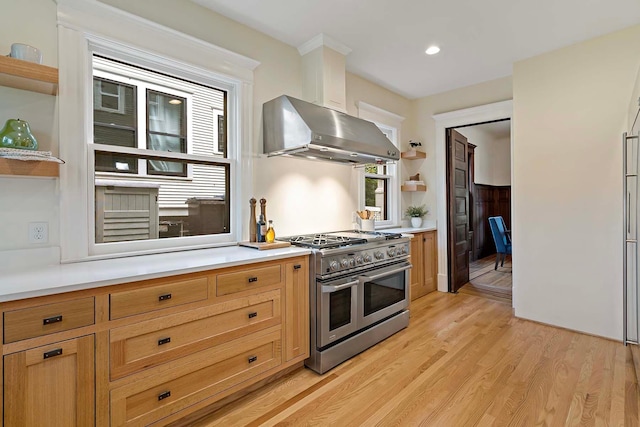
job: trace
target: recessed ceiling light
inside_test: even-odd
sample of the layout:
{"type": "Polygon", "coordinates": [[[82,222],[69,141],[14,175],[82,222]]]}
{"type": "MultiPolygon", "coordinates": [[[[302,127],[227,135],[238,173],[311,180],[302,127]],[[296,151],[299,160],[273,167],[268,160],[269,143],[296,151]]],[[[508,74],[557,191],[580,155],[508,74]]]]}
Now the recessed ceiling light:
{"type": "Polygon", "coordinates": [[[440,52],[440,48],[437,46],[430,46],[425,52],[426,52],[426,54],[431,55],[438,54],[436,53],[440,52]]]}

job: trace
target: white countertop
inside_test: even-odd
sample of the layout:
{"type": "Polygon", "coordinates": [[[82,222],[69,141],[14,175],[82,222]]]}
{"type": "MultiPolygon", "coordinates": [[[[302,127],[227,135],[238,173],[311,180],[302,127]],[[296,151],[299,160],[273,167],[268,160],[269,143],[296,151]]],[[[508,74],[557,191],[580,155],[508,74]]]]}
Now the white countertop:
{"type": "Polygon", "coordinates": [[[310,254],[311,250],[295,247],[265,250],[233,246],[158,254],[45,266],[29,269],[20,269],[13,271],[3,271],[0,280],[0,302],[86,289],[180,274],[204,271],[212,269],[286,258],[310,254]]]}
{"type": "Polygon", "coordinates": [[[429,231],[433,231],[437,229],[435,225],[426,225],[419,227],[415,228],[411,227],[403,228],[395,228],[383,229],[377,230],[383,232],[391,232],[396,233],[409,234],[429,231]]]}

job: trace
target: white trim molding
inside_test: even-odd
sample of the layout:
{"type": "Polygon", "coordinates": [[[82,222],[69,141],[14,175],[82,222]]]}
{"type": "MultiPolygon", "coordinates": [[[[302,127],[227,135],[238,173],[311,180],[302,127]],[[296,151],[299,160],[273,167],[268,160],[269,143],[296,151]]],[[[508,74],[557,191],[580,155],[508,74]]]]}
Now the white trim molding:
{"type": "MultiPolygon", "coordinates": [[[[437,213],[438,257],[438,291],[448,292],[448,268],[447,261],[448,257],[446,183],[446,130],[450,128],[504,119],[513,119],[513,100],[509,100],[500,102],[438,114],[431,116],[435,121],[436,198],[437,213]]],[[[514,166],[513,161],[513,122],[511,128],[511,176],[512,188],[514,184],[513,177],[514,166]]],[[[516,267],[516,255],[512,257],[514,270],[516,267]]],[[[516,283],[513,283],[513,292],[516,293],[516,283]]],[[[512,218],[514,214],[512,202],[512,218]]]]}
{"type": "Polygon", "coordinates": [[[310,40],[304,43],[297,48],[300,55],[303,56],[308,53],[318,48],[318,47],[325,46],[334,50],[340,53],[345,56],[349,54],[352,50],[352,49],[340,42],[322,33],[321,33],[314,37],[310,40]]]}
{"type": "Polygon", "coordinates": [[[130,32],[126,29],[135,26],[135,39],[137,47],[157,53],[159,47],[162,55],[166,56],[163,52],[171,52],[171,57],[227,75],[241,76],[248,81],[253,81],[253,70],[258,66],[260,62],[191,36],[153,22],[95,0],[55,0],[57,4],[58,16],[58,24],[70,29],[102,35],[112,40],[128,40],[130,32]],[[215,55],[217,62],[213,64],[207,61],[209,55],[215,55]],[[194,50],[199,51],[200,55],[192,56],[194,50]]]}

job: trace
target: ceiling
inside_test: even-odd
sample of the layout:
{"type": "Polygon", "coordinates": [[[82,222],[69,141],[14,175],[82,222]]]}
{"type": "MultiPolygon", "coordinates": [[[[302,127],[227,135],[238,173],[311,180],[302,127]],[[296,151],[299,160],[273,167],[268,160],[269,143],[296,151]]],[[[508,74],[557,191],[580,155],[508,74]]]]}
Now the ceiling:
{"type": "Polygon", "coordinates": [[[640,23],[640,0],[630,0],[376,0],[192,0],[197,3],[293,46],[297,47],[322,33],[348,46],[352,51],[347,57],[347,70],[411,99],[511,75],[513,62],[640,23]],[[423,51],[434,43],[442,48],[439,54],[428,56],[423,51]]]}

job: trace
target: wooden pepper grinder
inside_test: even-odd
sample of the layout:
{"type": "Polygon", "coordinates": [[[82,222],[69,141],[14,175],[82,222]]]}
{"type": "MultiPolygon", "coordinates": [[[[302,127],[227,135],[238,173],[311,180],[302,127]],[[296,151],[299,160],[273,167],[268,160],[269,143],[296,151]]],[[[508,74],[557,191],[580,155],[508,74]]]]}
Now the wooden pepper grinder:
{"type": "Polygon", "coordinates": [[[261,198],[260,200],[261,216],[262,214],[265,222],[265,223],[269,223],[268,222],[266,214],[266,204],[267,202],[265,198],[261,198]]]}
{"type": "Polygon", "coordinates": [[[257,240],[256,225],[257,227],[256,212],[256,199],[251,197],[250,202],[250,206],[251,210],[249,224],[250,242],[256,242],[257,240]]]}

